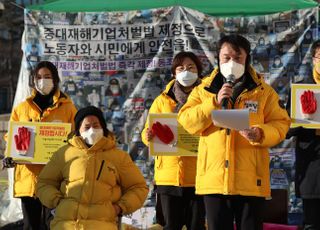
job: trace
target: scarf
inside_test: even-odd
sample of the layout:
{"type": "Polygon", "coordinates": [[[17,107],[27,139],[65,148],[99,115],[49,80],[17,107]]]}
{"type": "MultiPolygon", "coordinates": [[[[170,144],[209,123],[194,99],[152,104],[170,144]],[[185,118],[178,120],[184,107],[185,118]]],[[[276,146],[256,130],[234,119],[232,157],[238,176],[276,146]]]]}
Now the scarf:
{"type": "Polygon", "coordinates": [[[175,101],[176,99],[177,104],[174,110],[174,112],[176,112],[177,113],[186,102],[189,95],[194,87],[200,84],[200,80],[199,79],[193,84],[192,88],[193,87],[189,92],[185,92],[183,89],[185,88],[177,81],[175,81],[174,86],[173,84],[172,90],[174,97],[175,101]]]}

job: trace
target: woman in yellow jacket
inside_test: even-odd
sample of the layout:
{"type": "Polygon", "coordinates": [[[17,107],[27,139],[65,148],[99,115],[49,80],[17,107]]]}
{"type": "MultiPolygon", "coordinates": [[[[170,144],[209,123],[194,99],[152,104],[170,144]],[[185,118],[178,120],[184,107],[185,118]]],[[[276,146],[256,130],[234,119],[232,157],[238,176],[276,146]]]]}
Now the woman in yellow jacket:
{"type": "MultiPolygon", "coordinates": [[[[181,230],[184,224],[188,230],[200,230],[205,229],[205,216],[203,200],[201,196],[196,196],[194,187],[195,183],[196,167],[197,157],[164,156],[157,156],[155,160],[155,176],[156,192],[160,197],[163,215],[165,224],[164,230],[181,230]]],[[[200,83],[200,75],[202,71],[202,66],[200,61],[194,53],[190,52],[180,52],[174,57],[171,70],[174,79],[169,82],[165,89],[154,101],[148,113],[167,113],[178,112],[186,101],[188,96],[194,87],[200,83]]],[[[142,140],[147,146],[149,141],[153,138],[153,134],[147,122],[142,133],[142,140]]]]}
{"type": "Polygon", "coordinates": [[[250,57],[250,43],[244,37],[236,35],[222,37],[219,43],[219,66],[198,86],[191,93],[186,103],[181,109],[178,115],[178,121],[189,133],[200,135],[197,167],[196,186],[196,193],[204,196],[207,221],[209,230],[233,230],[233,222],[236,221],[237,229],[256,230],[262,229],[262,220],[259,212],[266,196],[270,197],[269,164],[269,148],[284,140],[290,125],[290,119],[286,111],[279,101],[279,97],[272,87],[266,84],[261,76],[249,65],[250,57]],[[242,131],[226,129],[215,125],[211,118],[211,112],[222,108],[223,105],[231,109],[250,109],[250,128],[242,131]]]}
{"type": "MultiPolygon", "coordinates": [[[[70,98],[65,94],[59,90],[59,84],[60,80],[57,69],[51,62],[43,61],[36,66],[33,77],[31,82],[33,87],[32,94],[24,101],[16,106],[11,113],[10,121],[29,122],[57,122],[72,123],[77,110],[70,98]]],[[[48,225],[44,219],[49,218],[50,210],[42,206],[40,202],[35,196],[35,189],[37,178],[44,165],[36,164],[21,164],[19,163],[15,165],[14,180],[14,186],[13,190],[14,196],[21,198],[22,209],[24,226],[23,229],[40,229],[41,225],[48,225]],[[42,220],[41,219],[42,212],[46,213],[42,220]]],[[[9,158],[6,158],[4,164],[13,161],[9,158]]]]}
{"type": "Polygon", "coordinates": [[[75,135],[69,140],[68,144],[57,151],[50,160],[39,175],[39,180],[37,186],[37,195],[41,201],[46,207],[55,208],[55,215],[50,226],[52,230],[86,229],[99,230],[117,230],[117,215],[132,213],[143,205],[148,193],[148,189],[145,181],[139,169],[133,162],[128,153],[116,148],[115,136],[107,130],[102,111],[93,106],[90,106],[79,110],[75,117],[75,135]]]}

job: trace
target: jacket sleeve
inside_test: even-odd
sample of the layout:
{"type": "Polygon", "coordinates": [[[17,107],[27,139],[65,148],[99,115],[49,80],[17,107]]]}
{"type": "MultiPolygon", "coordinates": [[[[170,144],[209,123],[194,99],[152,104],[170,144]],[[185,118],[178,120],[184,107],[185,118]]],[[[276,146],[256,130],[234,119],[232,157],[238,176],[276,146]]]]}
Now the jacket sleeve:
{"type": "MultiPolygon", "coordinates": [[[[149,110],[148,116],[151,113],[160,113],[162,112],[161,107],[161,103],[160,96],[158,96],[154,101],[151,106],[149,110]]],[[[147,146],[150,144],[146,138],[146,134],[147,130],[149,127],[149,118],[147,118],[143,131],[141,133],[141,138],[143,143],[147,146]]]]}
{"type": "Polygon", "coordinates": [[[54,153],[52,157],[47,164],[42,170],[38,178],[38,181],[36,187],[36,195],[40,200],[43,205],[49,208],[55,208],[59,202],[63,195],[62,194],[59,189],[60,187],[61,182],[63,179],[61,167],[63,166],[63,162],[59,159],[61,155],[64,152],[59,150],[58,152],[54,153]]]}
{"type": "Polygon", "coordinates": [[[19,121],[20,120],[19,115],[17,110],[20,108],[16,107],[15,107],[12,112],[10,117],[10,121],[19,121]]]}
{"type": "Polygon", "coordinates": [[[199,135],[213,124],[211,117],[211,111],[220,107],[217,105],[216,96],[215,94],[208,94],[203,100],[200,94],[200,90],[205,90],[202,85],[195,87],[189,96],[187,101],[185,105],[181,108],[178,114],[178,122],[183,126],[185,130],[191,134],[195,134],[199,135]]]}
{"type": "Polygon", "coordinates": [[[120,199],[117,203],[122,209],[123,214],[131,213],[138,209],[142,207],[147,196],[148,192],[148,188],[146,184],[145,180],[138,167],[136,166],[127,153],[123,153],[124,156],[120,163],[118,167],[120,180],[120,184],[122,195],[120,199]]]}
{"type": "Polygon", "coordinates": [[[74,104],[72,102],[72,105],[70,109],[71,111],[71,118],[69,122],[72,124],[71,129],[71,131],[74,131],[75,127],[74,118],[77,112],[77,110],[74,104]]]}
{"type": "MultiPolygon", "coordinates": [[[[13,109],[10,116],[9,122],[12,121],[20,121],[20,119],[19,112],[18,112],[20,109],[20,104],[15,107],[13,109]]],[[[5,133],[4,137],[3,135],[3,138],[7,143],[8,139],[8,133],[5,133]]]]}
{"type": "Polygon", "coordinates": [[[280,103],[278,94],[270,86],[270,92],[263,112],[264,114],[264,124],[253,125],[260,128],[263,130],[263,136],[259,143],[251,143],[254,145],[265,147],[271,147],[276,145],[285,139],[290,126],[291,120],[284,106],[281,106],[280,103]]]}

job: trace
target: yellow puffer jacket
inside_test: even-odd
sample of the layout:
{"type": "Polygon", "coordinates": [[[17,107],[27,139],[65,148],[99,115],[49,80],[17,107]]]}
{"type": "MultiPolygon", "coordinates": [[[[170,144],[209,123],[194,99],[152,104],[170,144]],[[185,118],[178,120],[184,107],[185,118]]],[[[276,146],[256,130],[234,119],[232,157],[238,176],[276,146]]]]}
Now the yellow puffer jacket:
{"type": "MultiPolygon", "coordinates": [[[[74,122],[73,120],[77,110],[70,98],[58,90],[53,97],[53,106],[46,109],[45,111],[41,112],[41,109],[32,101],[36,95],[36,91],[34,90],[31,96],[21,103],[14,108],[11,114],[10,121],[31,122],[57,122],[72,123],[72,127],[74,122]]],[[[44,166],[39,164],[19,164],[15,167],[14,190],[14,197],[21,197],[26,196],[33,197],[35,194],[35,188],[37,177],[44,166]]]]}
{"type": "Polygon", "coordinates": [[[268,148],[273,146],[284,140],[290,125],[290,119],[285,109],[279,103],[279,98],[276,92],[250,67],[249,73],[252,77],[248,86],[238,97],[233,108],[237,109],[250,108],[250,126],[255,126],[261,128],[263,132],[263,136],[259,143],[255,142],[250,142],[233,129],[228,136],[226,129],[214,126],[210,116],[213,109],[221,109],[217,102],[217,94],[223,82],[217,77],[218,69],[214,70],[209,77],[202,81],[204,82],[194,89],[189,96],[187,103],[180,109],[178,116],[178,120],[189,133],[200,135],[197,169],[196,184],[196,194],[214,194],[237,195],[265,197],[270,196],[269,165],[269,155],[268,148]]]}
{"type": "Polygon", "coordinates": [[[145,181],[139,169],[132,161],[130,157],[126,152],[116,149],[113,134],[100,139],[96,144],[89,148],[79,136],[74,136],[67,145],[58,150],[49,161],[40,174],[37,186],[37,195],[43,204],[47,207],[52,208],[56,208],[55,216],[51,223],[51,230],[76,229],[117,230],[116,218],[116,214],[112,205],[117,204],[122,208],[123,214],[128,214],[136,210],[142,206],[148,193],[148,189],[145,181]]]}
{"type": "Polygon", "coordinates": [[[320,84],[320,74],[317,72],[315,66],[313,69],[313,78],[316,84],[320,84]]]}
{"type": "MultiPolygon", "coordinates": [[[[196,169],[196,165],[197,157],[164,156],[157,156],[155,159],[155,164],[154,168],[155,174],[155,183],[158,185],[168,185],[186,187],[193,187],[195,184],[196,169]]],[[[168,84],[165,89],[154,101],[148,113],[172,113],[176,107],[176,103],[168,94],[169,91],[174,84],[175,80],[171,80],[168,84]]],[[[146,131],[149,126],[149,122],[146,122],[144,130],[142,132],[142,140],[144,144],[148,145],[148,141],[146,139],[146,131]]]]}

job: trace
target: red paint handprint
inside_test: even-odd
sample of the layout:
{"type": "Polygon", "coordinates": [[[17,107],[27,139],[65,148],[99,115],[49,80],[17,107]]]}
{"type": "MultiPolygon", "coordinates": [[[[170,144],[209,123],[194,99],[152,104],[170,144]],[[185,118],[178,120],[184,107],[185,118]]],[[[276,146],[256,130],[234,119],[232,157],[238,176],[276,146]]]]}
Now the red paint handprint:
{"type": "Polygon", "coordinates": [[[21,154],[25,155],[27,152],[29,148],[30,144],[31,132],[27,129],[29,128],[23,127],[19,127],[18,130],[18,135],[17,133],[14,137],[16,148],[18,150],[19,154],[21,154]]]}
{"type": "Polygon", "coordinates": [[[174,137],[174,135],[172,131],[167,125],[163,125],[159,122],[155,122],[152,126],[152,131],[153,135],[157,136],[163,143],[168,144],[173,141],[174,137]]]}
{"type": "Polygon", "coordinates": [[[300,95],[300,100],[302,109],[302,113],[309,118],[311,117],[309,116],[313,114],[316,112],[317,108],[317,101],[314,95],[314,92],[310,90],[305,90],[301,96],[300,95]]]}

